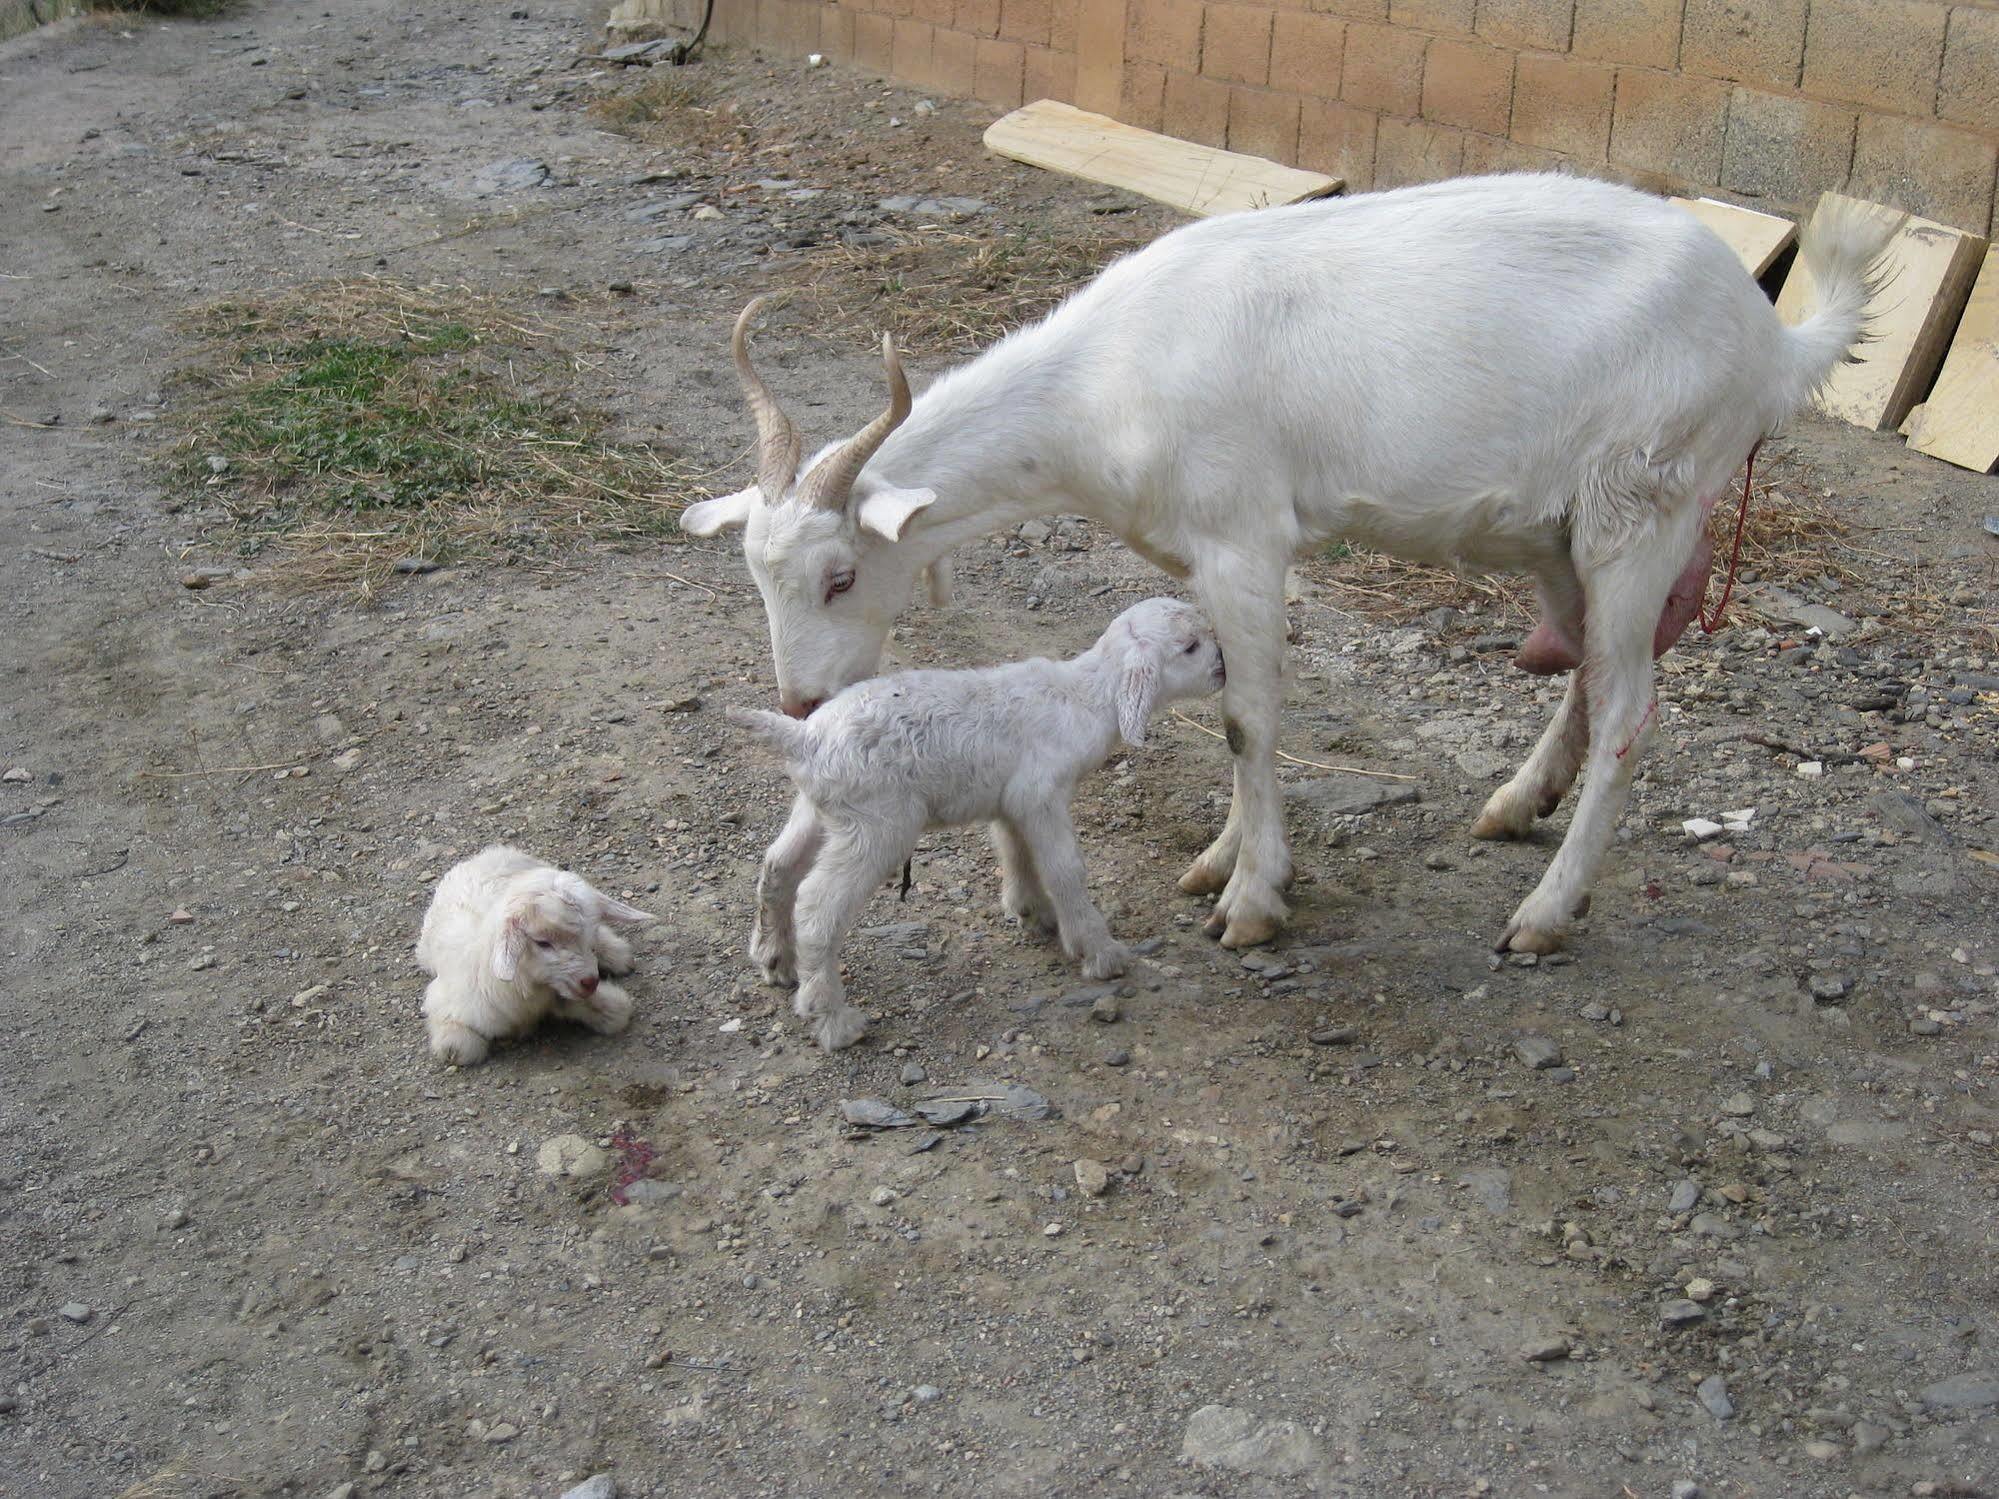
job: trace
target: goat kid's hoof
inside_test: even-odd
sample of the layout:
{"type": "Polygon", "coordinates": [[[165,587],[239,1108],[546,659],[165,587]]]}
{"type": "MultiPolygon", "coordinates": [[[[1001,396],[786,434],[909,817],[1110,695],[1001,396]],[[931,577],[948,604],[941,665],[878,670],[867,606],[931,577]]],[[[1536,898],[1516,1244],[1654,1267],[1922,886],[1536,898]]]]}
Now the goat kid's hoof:
{"type": "Polygon", "coordinates": [[[820,1017],[812,1023],[812,1032],[815,1040],[822,1049],[828,1052],[840,1050],[855,1044],[866,1031],[868,1021],[866,1015],[857,1008],[846,1006],[835,1012],[820,1017]]]}
{"type": "Polygon", "coordinates": [[[798,981],[794,959],[773,957],[768,959],[760,958],[755,959],[756,966],[763,983],[780,988],[796,988],[798,981]]]}
{"type": "Polygon", "coordinates": [[[1177,882],[1179,890],[1190,895],[1207,895],[1219,893],[1226,887],[1230,877],[1230,870],[1217,871],[1198,858],[1183,874],[1177,882]]]}
{"type": "Polygon", "coordinates": [[[613,985],[601,983],[595,993],[578,1006],[577,1017],[589,1028],[601,1034],[619,1034],[629,1026],[633,1010],[633,1002],[625,992],[613,985]]]}
{"type": "Polygon", "coordinates": [[[630,952],[620,955],[599,954],[599,964],[600,976],[615,978],[629,976],[636,969],[636,959],[630,952]]]}
{"type": "Polygon", "coordinates": [[[1094,981],[1114,978],[1125,974],[1130,966],[1131,956],[1129,949],[1120,943],[1113,943],[1093,953],[1084,956],[1080,964],[1082,977],[1094,981]]]}
{"type": "Polygon", "coordinates": [[[434,1058],[442,1064],[464,1068],[480,1064],[488,1057],[490,1046],[489,1039],[459,1024],[451,1023],[434,1028],[431,1035],[431,1050],[434,1058]]]}

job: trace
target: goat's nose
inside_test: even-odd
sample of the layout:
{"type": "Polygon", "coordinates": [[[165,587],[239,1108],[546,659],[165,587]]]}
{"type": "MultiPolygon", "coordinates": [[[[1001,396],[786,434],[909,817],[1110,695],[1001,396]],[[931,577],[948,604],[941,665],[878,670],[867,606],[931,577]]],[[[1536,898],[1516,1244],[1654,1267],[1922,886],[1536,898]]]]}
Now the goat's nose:
{"type": "Polygon", "coordinates": [[[807,719],[824,701],[823,697],[810,699],[794,700],[783,702],[783,711],[790,717],[800,720],[807,719]]]}
{"type": "Polygon", "coordinates": [[[579,981],[579,988],[586,997],[594,994],[599,986],[600,980],[598,975],[593,974],[586,976],[579,981]]]}

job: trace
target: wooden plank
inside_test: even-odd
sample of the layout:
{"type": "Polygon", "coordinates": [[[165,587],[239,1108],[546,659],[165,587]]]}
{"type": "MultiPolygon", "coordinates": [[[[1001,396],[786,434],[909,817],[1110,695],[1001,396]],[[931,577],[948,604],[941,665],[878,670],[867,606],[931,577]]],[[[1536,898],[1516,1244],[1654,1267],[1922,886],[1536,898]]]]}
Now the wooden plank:
{"type": "Polygon", "coordinates": [[[1669,201],[1699,219],[1733,250],[1753,278],[1760,279],[1783,251],[1795,241],[1798,228],[1788,220],[1709,198],[1691,199],[1675,197],[1669,201]]]}
{"type": "Polygon", "coordinates": [[[1999,464],[1999,246],[1988,250],[1940,375],[1926,405],[1918,409],[1909,434],[1911,448],[1983,474],[1999,464]]]}
{"type": "MultiPolygon", "coordinates": [[[[1882,287],[1867,307],[1872,339],[1854,350],[1854,362],[1838,365],[1816,403],[1826,413],[1870,430],[1895,429],[1926,391],[1938,368],[1987,244],[1983,238],[1912,215],[1889,245],[1882,287]]],[[[1796,324],[1816,310],[1818,293],[1801,255],[1788,274],[1776,307],[1786,322],[1796,324]]],[[[1864,202],[1861,207],[1892,221],[1897,211],[1864,202]]],[[[1827,192],[1814,212],[1824,212],[1832,202],[1856,203],[1827,192]]]]}
{"type": "Polygon", "coordinates": [[[985,145],[998,155],[1135,192],[1201,217],[1327,196],[1342,190],[1342,179],[1282,166],[1257,157],[1197,145],[1143,130],[1045,98],[1001,118],[985,132],[985,145]]]}

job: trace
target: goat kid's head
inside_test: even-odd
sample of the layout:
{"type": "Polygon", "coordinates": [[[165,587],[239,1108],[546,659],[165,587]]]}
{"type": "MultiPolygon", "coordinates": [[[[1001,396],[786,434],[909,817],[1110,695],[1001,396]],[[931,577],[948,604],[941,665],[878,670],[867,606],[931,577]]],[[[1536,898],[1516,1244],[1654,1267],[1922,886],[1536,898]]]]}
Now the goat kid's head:
{"type": "Polygon", "coordinates": [[[1132,746],[1143,746],[1150,717],[1163,704],[1211,695],[1223,686],[1227,677],[1219,642],[1200,611],[1181,601],[1155,597],[1128,608],[1112,624],[1101,639],[1117,671],[1116,698],[1120,736],[1132,746]]]}
{"type": "Polygon", "coordinates": [[[756,298],[745,308],[734,327],[732,346],[738,377],[757,424],[757,482],[746,490],[690,505],[680,516],[681,528],[700,537],[741,526],[746,560],[766,608],[783,711],[801,719],[837,691],[875,673],[891,624],[907,603],[917,573],[930,561],[932,601],[943,602],[944,567],[903,542],[906,526],[937,497],[930,489],[902,489],[871,481],[858,483],[863,467],[912,408],[909,388],[891,337],[883,337],[883,354],[891,394],[888,409],[853,437],[824,448],[800,474],[801,437],[749,360],[747,329],[766,299],[756,298]]]}
{"type": "Polygon", "coordinates": [[[572,1003],[587,999],[599,988],[600,976],[595,934],[600,922],[622,927],[642,926],[656,917],[602,893],[574,873],[538,868],[515,880],[504,898],[493,960],[493,975],[505,982],[524,981],[550,989],[572,1003]]]}

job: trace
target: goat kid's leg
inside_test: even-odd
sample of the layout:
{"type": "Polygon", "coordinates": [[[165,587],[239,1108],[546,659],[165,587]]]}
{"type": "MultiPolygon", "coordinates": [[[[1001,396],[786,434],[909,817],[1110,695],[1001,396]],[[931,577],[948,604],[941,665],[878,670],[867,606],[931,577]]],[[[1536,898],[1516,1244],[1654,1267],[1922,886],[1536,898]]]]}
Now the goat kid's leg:
{"type": "Polygon", "coordinates": [[[629,941],[606,925],[600,924],[596,929],[593,946],[598,960],[600,973],[616,977],[622,977],[632,972],[636,965],[633,949],[629,941]]]}
{"type": "Polygon", "coordinates": [[[823,824],[819,854],[798,888],[796,899],[796,956],[800,985],[794,1001],[795,1014],[808,1022],[815,1040],[827,1052],[855,1043],[866,1030],[867,1016],[848,1002],[839,970],[839,953],[844,940],[879,886],[901,867],[921,828],[897,826],[885,818],[869,823],[845,819],[823,824]]]}
{"type": "Polygon", "coordinates": [[[1056,913],[1042,884],[1031,852],[1020,831],[1004,818],[997,818],[990,825],[990,833],[999,861],[1002,882],[1001,899],[1003,912],[1028,927],[1047,934],[1057,929],[1056,913]]]}
{"type": "Polygon", "coordinates": [[[634,1005],[627,992],[613,982],[600,982],[595,991],[587,998],[575,1000],[559,999],[553,1012],[556,1016],[580,1023],[599,1033],[608,1035],[621,1033],[629,1025],[634,1005]]]}
{"type": "Polygon", "coordinates": [[[1220,897],[1204,928],[1231,949],[1258,945],[1275,937],[1290,913],[1279,891],[1291,881],[1292,868],[1275,765],[1275,747],[1282,701],[1281,675],[1286,634],[1283,606],[1284,559],[1226,557],[1194,577],[1195,590],[1215,629],[1228,673],[1221,704],[1226,737],[1233,755],[1234,785],[1229,819],[1219,837],[1184,874],[1179,885],[1189,893],[1212,889],[1217,878],[1223,879],[1220,897]]]}
{"type": "Polygon", "coordinates": [[[795,799],[785,827],[765,855],[758,878],[755,915],[749,952],[766,983],[788,987],[797,983],[794,911],[799,888],[819,849],[823,831],[815,808],[802,794],[795,799]]]}
{"type": "MultiPolygon", "coordinates": [[[[1507,783],[1491,794],[1471,829],[1471,837],[1482,839],[1515,839],[1525,837],[1535,819],[1549,817],[1574,783],[1589,745],[1589,728],[1584,675],[1580,669],[1570,671],[1566,694],[1527,760],[1507,783]]],[[[1582,641],[1586,618],[1581,582],[1565,557],[1561,569],[1542,576],[1539,588],[1542,617],[1569,640],[1582,641]]]]}
{"type": "Polygon", "coordinates": [[[1086,866],[1067,807],[1058,802],[1023,810],[1016,822],[1055,916],[1064,952],[1080,965],[1084,977],[1095,981],[1117,976],[1128,969],[1132,954],[1113,938],[1102,915],[1088,894],[1086,866]]]}
{"type": "Polygon", "coordinates": [[[1628,801],[1630,781],[1656,721],[1652,641],[1662,602],[1693,540],[1685,523],[1668,527],[1641,550],[1628,548],[1582,571],[1588,602],[1581,693],[1588,717],[1589,754],[1584,787],[1564,841],[1534,892],[1522,903],[1496,944],[1499,950],[1545,953],[1559,949],[1574,917],[1587,910],[1591,885],[1628,801]]]}

